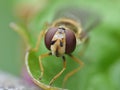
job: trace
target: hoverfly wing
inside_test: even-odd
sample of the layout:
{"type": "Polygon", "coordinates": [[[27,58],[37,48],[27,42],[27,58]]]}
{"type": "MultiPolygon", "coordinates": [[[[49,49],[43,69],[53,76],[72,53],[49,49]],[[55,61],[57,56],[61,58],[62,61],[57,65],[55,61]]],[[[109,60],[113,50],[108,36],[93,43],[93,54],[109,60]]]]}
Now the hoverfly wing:
{"type": "Polygon", "coordinates": [[[96,13],[91,10],[86,8],[68,7],[69,8],[65,8],[58,10],[58,11],[55,16],[54,20],[58,19],[59,18],[69,18],[74,20],[80,24],[82,29],[84,32],[88,32],[97,26],[98,26],[101,20],[100,18],[102,17],[97,13],[96,13]]]}

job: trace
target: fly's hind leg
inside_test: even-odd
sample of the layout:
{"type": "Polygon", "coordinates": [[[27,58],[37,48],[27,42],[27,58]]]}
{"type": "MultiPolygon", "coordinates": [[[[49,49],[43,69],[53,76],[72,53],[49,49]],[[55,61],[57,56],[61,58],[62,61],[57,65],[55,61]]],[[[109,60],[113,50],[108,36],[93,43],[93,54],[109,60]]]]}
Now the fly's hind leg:
{"type": "Polygon", "coordinates": [[[73,70],[66,75],[63,81],[63,89],[65,84],[65,83],[68,79],[70,77],[77,72],[83,67],[84,63],[74,56],[70,54],[69,55],[73,60],[79,64],[79,67],[73,70]]]}

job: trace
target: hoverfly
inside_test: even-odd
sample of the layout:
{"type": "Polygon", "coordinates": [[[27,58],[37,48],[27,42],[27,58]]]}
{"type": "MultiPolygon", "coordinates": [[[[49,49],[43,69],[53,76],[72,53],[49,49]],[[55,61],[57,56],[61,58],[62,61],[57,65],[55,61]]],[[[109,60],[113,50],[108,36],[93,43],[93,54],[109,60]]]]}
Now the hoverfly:
{"type": "Polygon", "coordinates": [[[73,55],[72,56],[72,52],[74,52],[75,48],[82,43],[86,43],[88,40],[88,32],[93,29],[93,28],[99,24],[99,18],[94,18],[97,17],[92,15],[94,14],[89,13],[89,12],[82,9],[77,9],[75,8],[71,9],[68,8],[58,11],[57,16],[53,21],[46,30],[41,31],[41,32],[38,39],[36,46],[33,50],[36,51],[38,50],[40,43],[42,37],[44,36],[44,40],[46,48],[50,51],[49,52],[41,55],[40,54],[39,59],[41,74],[39,79],[41,80],[43,78],[44,72],[44,66],[42,64],[42,59],[48,56],[53,55],[57,57],[58,57],[62,58],[63,62],[63,69],[57,74],[53,77],[49,83],[49,85],[52,85],[55,80],[59,77],[60,77],[63,72],[64,74],[64,72],[66,68],[66,61],[65,54],[66,54],[72,58],[75,62],[79,64],[79,67],[73,70],[66,75],[63,81],[63,85],[67,80],[68,78],[80,70],[83,66],[84,65],[82,61],[77,58],[73,55]],[[93,21],[89,21],[92,23],[88,24],[89,17],[93,21]],[[87,25],[87,27],[84,26],[87,25]]]}

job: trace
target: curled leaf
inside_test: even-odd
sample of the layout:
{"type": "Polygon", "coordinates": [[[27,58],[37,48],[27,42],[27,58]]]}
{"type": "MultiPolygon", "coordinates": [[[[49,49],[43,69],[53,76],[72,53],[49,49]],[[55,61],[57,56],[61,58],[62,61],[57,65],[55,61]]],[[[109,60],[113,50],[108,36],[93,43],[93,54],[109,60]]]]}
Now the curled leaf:
{"type": "Polygon", "coordinates": [[[66,90],[68,89],[64,89],[56,87],[48,86],[50,85],[43,83],[45,82],[41,82],[39,79],[40,71],[39,65],[39,61],[34,52],[28,51],[26,54],[25,60],[26,58],[25,62],[27,69],[28,72],[31,78],[35,84],[36,84],[45,90],[66,90]]]}

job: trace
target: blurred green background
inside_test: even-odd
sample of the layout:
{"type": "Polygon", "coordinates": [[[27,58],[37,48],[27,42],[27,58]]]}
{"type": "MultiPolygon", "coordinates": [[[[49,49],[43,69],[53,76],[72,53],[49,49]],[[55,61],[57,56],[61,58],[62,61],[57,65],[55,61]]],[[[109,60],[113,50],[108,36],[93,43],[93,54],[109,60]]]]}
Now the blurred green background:
{"type": "Polygon", "coordinates": [[[18,35],[13,31],[12,30],[9,26],[10,22],[15,20],[15,18],[13,13],[14,1],[16,0],[1,0],[0,3],[0,70],[5,71],[18,75],[20,74],[20,69],[22,61],[20,58],[21,54],[20,56],[20,49],[21,51],[20,46],[21,48],[20,43],[20,39],[18,35]]]}
{"type": "MultiPolygon", "coordinates": [[[[89,57],[85,61],[87,68],[84,69],[87,71],[82,71],[84,77],[80,79],[82,80],[81,85],[83,85],[81,90],[120,90],[120,0],[100,0],[102,1],[94,0],[74,0],[74,2],[73,2],[69,0],[49,0],[49,3],[46,4],[46,8],[47,7],[45,12],[48,12],[47,14],[43,13],[45,14],[42,16],[50,14],[48,19],[51,19],[52,9],[60,5],[60,4],[64,4],[64,5],[68,4],[72,5],[73,4],[79,6],[84,6],[88,7],[93,8],[102,15],[102,19],[103,21],[101,25],[97,29],[97,30],[91,32],[90,35],[91,39],[90,44],[87,51],[84,56],[85,57],[89,57]],[[87,79],[82,79],[85,78],[87,79]],[[84,88],[87,87],[86,89],[84,88]]],[[[0,70],[9,72],[16,75],[20,75],[22,65],[24,60],[22,59],[24,53],[20,53],[24,50],[22,48],[23,46],[21,38],[9,27],[9,23],[13,21],[19,21],[22,23],[21,19],[14,13],[16,4],[20,3],[21,1],[23,4],[23,0],[1,0],[0,3],[0,70]]],[[[35,29],[39,27],[37,23],[36,27],[32,27],[32,29],[35,28],[35,29]]],[[[38,22],[40,21],[36,19],[37,20],[33,22],[38,22]]],[[[29,2],[29,0],[26,0],[26,2],[29,2]]],[[[42,2],[38,4],[42,5],[42,2]]]]}

